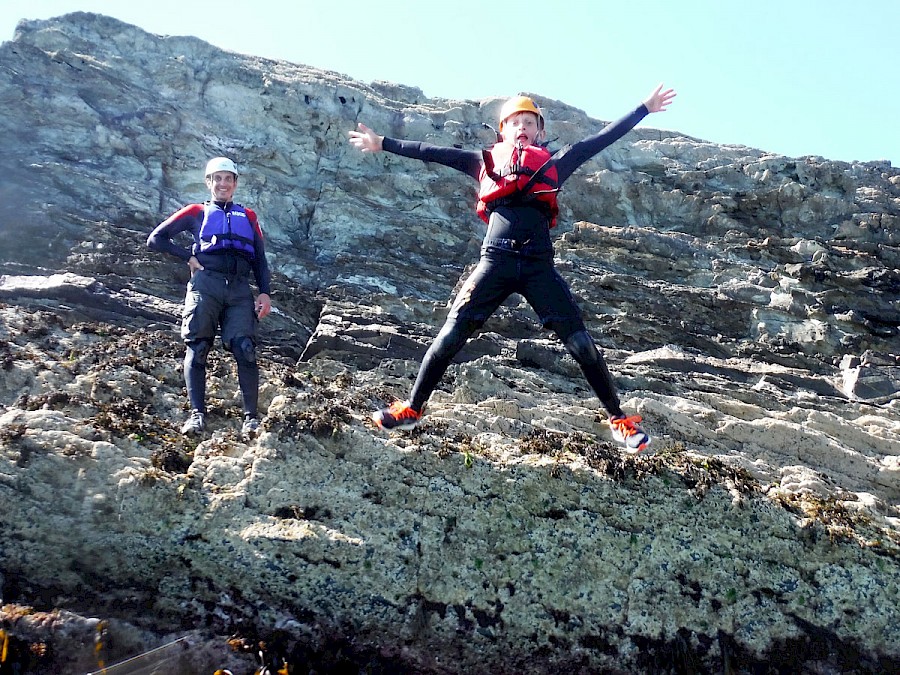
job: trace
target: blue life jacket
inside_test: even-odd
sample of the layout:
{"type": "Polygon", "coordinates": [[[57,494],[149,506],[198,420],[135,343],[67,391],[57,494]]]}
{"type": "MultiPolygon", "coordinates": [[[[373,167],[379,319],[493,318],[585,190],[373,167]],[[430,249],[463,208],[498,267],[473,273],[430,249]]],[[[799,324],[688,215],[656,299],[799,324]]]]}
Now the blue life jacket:
{"type": "Polygon", "coordinates": [[[245,254],[252,260],[255,256],[254,235],[254,228],[243,206],[233,202],[227,212],[213,202],[205,202],[204,207],[204,215],[199,234],[200,243],[199,253],[239,252],[245,254]]]}

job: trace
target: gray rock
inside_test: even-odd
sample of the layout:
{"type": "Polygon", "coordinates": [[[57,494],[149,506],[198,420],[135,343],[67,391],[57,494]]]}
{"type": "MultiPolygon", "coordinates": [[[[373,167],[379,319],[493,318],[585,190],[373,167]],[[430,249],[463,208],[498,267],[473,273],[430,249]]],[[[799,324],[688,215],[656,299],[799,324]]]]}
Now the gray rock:
{"type": "MultiPolygon", "coordinates": [[[[426,97],[417,88],[386,82],[363,83],[320,69],[222,51],[193,38],[156,36],[104,16],[81,13],[20,24],[13,40],[0,45],[1,169],[0,326],[0,477],[2,618],[17,647],[44,641],[43,672],[94,668],[91,629],[108,619],[107,664],[188,635],[183,673],[256,667],[260,638],[270,665],[280,658],[318,671],[441,672],[891,672],[900,669],[900,426],[898,382],[900,172],[888,164],[792,158],[640,126],[568,180],[556,242],[557,266],[580,300],[588,326],[606,355],[629,413],[643,415],[656,453],[633,458],[612,444],[599,406],[573,361],[518,297],[511,298],[449,367],[418,431],[388,436],[369,422],[370,411],[407,394],[424,353],[477,254],[483,226],[473,213],[474,185],[453,170],[385,154],[363,155],[350,148],[346,134],[359,121],[390,135],[475,148],[488,143],[500,100],[462,101],[426,97]],[[232,359],[219,347],[210,354],[208,435],[198,443],[177,433],[186,410],[177,327],[187,268],[145,250],[148,231],[182,204],[204,199],[202,164],[219,153],[232,156],[243,169],[237,198],[260,212],[275,280],[273,315],[263,322],[262,432],[253,440],[240,436],[240,406],[232,359]]],[[[537,95],[559,144],[582,138],[605,124],[564,103],[537,95]]]]}

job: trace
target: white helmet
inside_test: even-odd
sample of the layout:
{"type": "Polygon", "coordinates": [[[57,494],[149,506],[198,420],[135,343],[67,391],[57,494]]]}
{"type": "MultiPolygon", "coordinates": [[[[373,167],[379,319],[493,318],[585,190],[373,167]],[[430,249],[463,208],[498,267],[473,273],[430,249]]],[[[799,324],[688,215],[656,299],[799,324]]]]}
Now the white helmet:
{"type": "Polygon", "coordinates": [[[207,177],[218,171],[225,171],[233,173],[236,178],[239,174],[235,163],[230,159],[226,157],[216,157],[208,161],[205,171],[205,177],[207,177]]]}

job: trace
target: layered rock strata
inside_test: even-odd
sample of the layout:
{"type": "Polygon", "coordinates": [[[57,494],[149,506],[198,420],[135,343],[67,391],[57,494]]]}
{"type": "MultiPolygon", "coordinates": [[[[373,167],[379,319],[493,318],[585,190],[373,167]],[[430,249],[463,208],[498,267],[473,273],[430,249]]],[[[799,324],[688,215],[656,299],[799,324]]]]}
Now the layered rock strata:
{"type": "MultiPolygon", "coordinates": [[[[655,453],[634,458],[613,445],[579,369],[519,298],[509,300],[459,356],[430,402],[425,424],[416,432],[389,435],[372,428],[370,410],[406,394],[452,295],[476,258],[482,227],[472,212],[473,186],[451,170],[387,155],[364,156],[348,147],[347,132],[359,121],[391,135],[470,147],[486,145],[499,101],[430,100],[415,88],[381,82],[362,84],[336,73],[222,51],[193,38],[156,36],[100,15],[75,14],[48,21],[23,22],[0,50],[0,125],[4,137],[0,264],[0,575],[3,603],[0,622],[16,659],[36,672],[84,672],[178,639],[177,672],[252,671],[261,658],[288,663],[299,672],[367,668],[369,672],[890,672],[900,668],[900,441],[898,331],[900,172],[886,163],[842,163],[819,157],[790,158],[646,128],[635,129],[566,183],[556,256],[620,385],[626,410],[644,416],[655,453]],[[205,198],[200,166],[218,153],[233,156],[243,168],[239,198],[260,212],[275,276],[274,315],[263,324],[263,433],[252,440],[238,435],[239,402],[232,362],[220,348],[211,355],[209,435],[197,443],[177,433],[185,411],[177,323],[187,270],[144,249],[149,229],[183,203],[205,198]]],[[[584,137],[604,124],[563,103],[538,96],[559,144],[584,137]]]]}

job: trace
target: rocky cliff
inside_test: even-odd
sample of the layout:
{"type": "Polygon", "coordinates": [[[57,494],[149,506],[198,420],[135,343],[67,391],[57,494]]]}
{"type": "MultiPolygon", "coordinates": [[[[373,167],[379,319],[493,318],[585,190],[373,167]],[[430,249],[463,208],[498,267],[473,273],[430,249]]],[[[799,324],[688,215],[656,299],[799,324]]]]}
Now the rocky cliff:
{"type": "MultiPolygon", "coordinates": [[[[418,89],[384,82],[360,83],[334,72],[223,51],[193,38],[156,36],[105,17],[83,13],[22,24],[0,48],[1,155],[0,270],[0,624],[9,672],[86,672],[176,640],[163,651],[171,673],[252,672],[262,661],[297,672],[524,673],[744,672],[875,673],[900,671],[900,366],[896,341],[900,322],[900,172],[886,163],[842,163],[819,157],[792,158],[641,127],[587,164],[566,184],[556,245],[558,267],[574,289],[620,387],[627,411],[644,416],[655,452],[631,457],[613,445],[579,369],[520,299],[511,298],[460,355],[431,400],[426,424],[412,433],[384,434],[369,423],[369,412],[409,390],[422,354],[446,315],[448,299],[476,258],[483,227],[472,212],[473,187],[462,173],[393,156],[359,154],[346,141],[358,120],[388,135],[475,148],[490,143],[499,101],[427,99],[418,89]],[[243,168],[238,198],[260,212],[275,275],[274,314],[265,320],[262,346],[264,433],[251,440],[237,434],[239,406],[232,360],[219,348],[210,359],[210,434],[199,443],[177,433],[186,411],[177,325],[187,268],[144,248],[151,227],[183,204],[205,198],[201,167],[209,155],[233,156],[243,168]]],[[[557,146],[599,130],[605,123],[538,93],[557,146]]],[[[622,100],[610,118],[637,103],[622,100]]]]}

